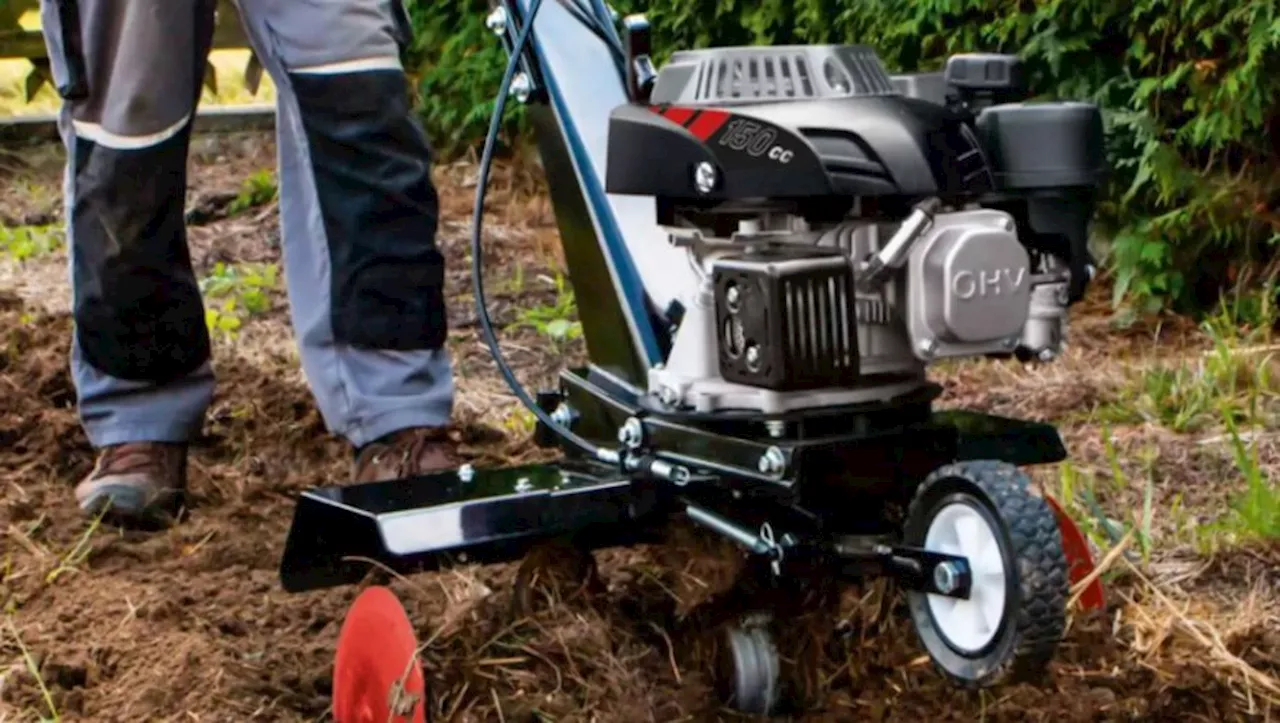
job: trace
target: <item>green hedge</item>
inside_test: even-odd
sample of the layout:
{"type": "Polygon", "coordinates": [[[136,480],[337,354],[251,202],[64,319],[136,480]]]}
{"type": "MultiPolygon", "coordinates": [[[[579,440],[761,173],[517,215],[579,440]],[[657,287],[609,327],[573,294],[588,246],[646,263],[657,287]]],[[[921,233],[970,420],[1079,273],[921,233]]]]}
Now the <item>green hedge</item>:
{"type": "MultiPolygon", "coordinates": [[[[1280,226],[1280,0],[1131,0],[651,0],[619,0],[619,12],[645,11],[654,25],[657,47],[663,51],[708,45],[855,42],[873,45],[892,70],[936,69],[949,53],[965,51],[1017,52],[1026,62],[1033,88],[1042,98],[1094,100],[1106,110],[1113,173],[1102,211],[1099,236],[1107,239],[1105,265],[1116,278],[1116,296],[1150,309],[1166,306],[1188,309],[1215,302],[1221,286],[1244,269],[1269,268],[1280,226]]],[[[471,0],[429,4],[410,1],[410,10],[418,29],[416,56],[422,109],[435,144],[446,155],[463,151],[482,138],[506,57],[483,26],[488,4],[471,0]]],[[[522,126],[517,115],[507,127],[518,134],[522,126]]]]}

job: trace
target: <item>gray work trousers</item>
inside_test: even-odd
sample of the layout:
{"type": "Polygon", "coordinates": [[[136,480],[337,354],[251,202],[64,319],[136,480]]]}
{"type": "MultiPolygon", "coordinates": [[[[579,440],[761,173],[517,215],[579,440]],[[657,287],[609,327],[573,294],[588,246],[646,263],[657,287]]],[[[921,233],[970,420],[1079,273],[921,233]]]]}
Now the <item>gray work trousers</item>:
{"type": "MultiPolygon", "coordinates": [[[[435,242],[439,202],[430,175],[430,146],[412,111],[400,58],[409,32],[400,0],[240,0],[241,16],[254,49],[278,89],[277,142],[284,267],[292,321],[306,377],[329,429],[359,446],[406,427],[445,425],[452,413],[453,377],[447,349],[442,256],[435,242]]],[[[199,432],[215,388],[203,305],[187,248],[184,214],[190,132],[214,25],[215,0],[42,0],[42,20],[55,82],[65,100],[59,125],[68,152],[65,191],[75,327],[71,362],[82,424],[96,447],[134,441],[188,441],[199,432]]]]}

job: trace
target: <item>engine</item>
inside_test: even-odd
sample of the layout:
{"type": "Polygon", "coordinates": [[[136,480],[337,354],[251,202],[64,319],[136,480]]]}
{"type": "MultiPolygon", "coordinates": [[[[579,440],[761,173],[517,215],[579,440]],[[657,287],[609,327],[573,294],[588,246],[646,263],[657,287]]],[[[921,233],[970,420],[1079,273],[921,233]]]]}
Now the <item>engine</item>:
{"type": "Polygon", "coordinates": [[[1093,271],[1086,243],[1096,192],[1106,172],[1101,115],[1093,104],[1019,102],[1021,66],[1012,55],[954,55],[942,73],[890,76],[872,50],[859,45],[721,48],[677,53],[655,77],[647,104],[616,108],[610,125],[607,191],[655,197],[659,222],[688,254],[701,285],[691,291],[666,364],[650,373],[650,388],[665,404],[705,411],[743,408],[776,415],[798,409],[890,400],[924,386],[927,365],[948,358],[1003,354],[1049,362],[1062,350],[1067,308],[1081,297],[1093,271]]]}

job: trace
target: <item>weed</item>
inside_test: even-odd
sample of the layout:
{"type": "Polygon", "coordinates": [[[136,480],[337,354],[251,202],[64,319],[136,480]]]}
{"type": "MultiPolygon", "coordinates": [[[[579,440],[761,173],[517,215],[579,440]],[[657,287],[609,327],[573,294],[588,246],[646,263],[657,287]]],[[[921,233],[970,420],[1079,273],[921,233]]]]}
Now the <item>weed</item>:
{"type": "Polygon", "coordinates": [[[582,334],[581,323],[575,319],[576,313],[576,303],[574,293],[563,274],[557,273],[554,279],[539,277],[555,286],[556,298],[554,305],[542,305],[522,311],[515,326],[523,326],[532,328],[551,339],[559,351],[565,343],[580,338],[582,334]]]}
{"type": "Polygon", "coordinates": [[[9,632],[16,643],[28,673],[35,681],[41,693],[42,698],[51,716],[47,718],[40,714],[39,720],[43,723],[62,720],[52,697],[52,694],[40,673],[39,666],[35,658],[27,647],[11,617],[7,617],[6,621],[9,632]]]}
{"type": "Polygon", "coordinates": [[[1209,350],[1192,358],[1157,362],[1139,372],[1131,384],[1123,390],[1116,402],[1102,411],[1102,417],[1110,421],[1124,423],[1153,422],[1179,433],[1199,432],[1229,417],[1232,422],[1253,426],[1277,424],[1277,403],[1280,399],[1280,381],[1275,377],[1277,347],[1273,342],[1274,329],[1280,317],[1274,301],[1275,293],[1269,289],[1259,293],[1223,300],[1216,312],[1203,321],[1201,328],[1211,343],[1209,350]]]}
{"type": "Polygon", "coordinates": [[[206,323],[210,331],[225,338],[235,338],[247,317],[268,312],[272,307],[271,293],[278,287],[278,267],[274,264],[252,264],[230,265],[218,263],[212,273],[201,282],[201,290],[206,300],[206,323]]]}
{"type": "Polygon", "coordinates": [[[1252,540],[1271,540],[1280,539],[1280,485],[1268,478],[1261,465],[1256,445],[1247,446],[1232,415],[1224,413],[1224,418],[1230,443],[1234,465],[1244,478],[1245,490],[1236,498],[1229,513],[1211,528],[1228,542],[1242,542],[1252,540]]]}
{"type": "Polygon", "coordinates": [[[503,426],[506,432],[514,436],[527,436],[533,433],[535,430],[537,419],[533,414],[523,409],[517,409],[506,416],[503,421],[503,426]]]}
{"type": "Polygon", "coordinates": [[[233,215],[242,213],[250,209],[264,205],[274,200],[278,194],[278,187],[274,173],[270,170],[263,170],[254,174],[243,182],[239,193],[228,206],[228,214],[233,215]]]}
{"type": "Polygon", "coordinates": [[[24,226],[0,228],[0,251],[19,262],[39,257],[60,250],[65,245],[65,231],[57,226],[48,225],[46,226],[24,226]]]}

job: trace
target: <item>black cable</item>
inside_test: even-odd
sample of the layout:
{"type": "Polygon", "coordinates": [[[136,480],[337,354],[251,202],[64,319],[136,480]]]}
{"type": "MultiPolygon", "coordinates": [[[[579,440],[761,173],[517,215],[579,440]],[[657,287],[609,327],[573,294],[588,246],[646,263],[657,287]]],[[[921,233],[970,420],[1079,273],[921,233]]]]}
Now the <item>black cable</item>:
{"type": "Polygon", "coordinates": [[[536,418],[571,445],[596,458],[605,458],[604,450],[556,422],[534,401],[516,377],[502,354],[487,308],[483,281],[482,242],[482,227],[485,195],[494,152],[511,83],[519,65],[524,49],[532,32],[534,20],[543,0],[532,0],[524,25],[514,43],[498,94],[480,163],[473,217],[472,250],[473,285],[478,317],[489,351],[510,389],[536,418]]]}

